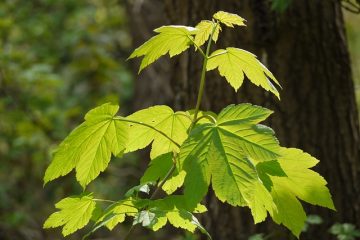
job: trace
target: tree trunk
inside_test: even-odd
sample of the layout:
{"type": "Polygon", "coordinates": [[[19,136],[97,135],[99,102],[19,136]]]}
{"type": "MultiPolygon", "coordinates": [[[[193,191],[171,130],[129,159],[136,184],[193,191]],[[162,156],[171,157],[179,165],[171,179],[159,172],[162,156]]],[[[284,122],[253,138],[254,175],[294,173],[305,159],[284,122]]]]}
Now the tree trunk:
{"type": "MultiPolygon", "coordinates": [[[[202,19],[210,19],[212,14],[220,9],[238,14],[248,20],[246,28],[227,29],[223,28],[217,47],[233,46],[243,48],[256,54],[259,58],[274,74],[280,81],[283,87],[280,102],[268,93],[250,84],[245,83],[236,94],[223,78],[212,72],[208,73],[202,110],[218,111],[231,103],[249,102],[273,109],[275,113],[267,123],[274,129],[282,145],[301,148],[321,160],[317,171],[327,179],[338,212],[307,206],[307,213],[318,214],[324,218],[325,223],[313,231],[302,235],[303,239],[330,239],[326,233],[328,226],[336,222],[350,222],[360,226],[360,132],[348,51],[345,37],[343,18],[339,1],[333,0],[293,0],[286,12],[281,14],[270,10],[269,1],[263,0],[253,1],[249,0],[243,1],[228,0],[212,1],[169,0],[163,1],[155,0],[150,2],[135,1],[135,5],[130,5],[131,12],[135,15],[132,29],[136,30],[135,45],[137,46],[152,35],[151,29],[166,24],[194,25],[202,19]]],[[[191,50],[184,55],[171,60],[163,59],[141,75],[136,88],[137,108],[159,103],[172,105],[175,109],[194,108],[201,65],[200,58],[191,50]]],[[[215,240],[231,240],[246,239],[250,233],[262,231],[277,234],[274,239],[286,239],[287,232],[278,233],[271,221],[255,226],[247,211],[225,205],[218,202],[211,193],[206,200],[210,210],[203,221],[215,240]]]]}

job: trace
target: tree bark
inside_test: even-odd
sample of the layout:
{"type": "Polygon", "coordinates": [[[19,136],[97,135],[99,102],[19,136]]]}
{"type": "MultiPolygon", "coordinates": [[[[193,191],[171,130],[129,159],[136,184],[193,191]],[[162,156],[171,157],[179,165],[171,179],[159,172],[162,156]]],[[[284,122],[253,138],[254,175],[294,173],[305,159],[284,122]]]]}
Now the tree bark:
{"type": "MultiPolygon", "coordinates": [[[[151,29],[164,24],[194,25],[202,19],[210,19],[213,13],[219,10],[223,10],[238,14],[248,20],[246,28],[223,29],[217,47],[233,46],[243,48],[256,54],[259,58],[274,74],[280,81],[283,87],[280,102],[268,93],[246,82],[236,94],[223,78],[212,72],[208,73],[202,110],[218,111],[231,103],[249,102],[273,109],[275,113],[267,123],[274,129],[283,146],[300,148],[318,158],[320,162],[316,170],[327,179],[338,212],[320,208],[306,206],[308,213],[321,215],[326,223],[302,235],[303,239],[330,239],[326,232],[328,227],[335,222],[351,222],[360,227],[360,131],[349,58],[340,3],[336,0],[293,0],[289,8],[283,14],[272,11],[267,0],[253,1],[249,0],[243,1],[228,0],[214,1],[167,0],[165,1],[155,0],[150,3],[146,1],[138,4],[137,13],[134,5],[129,6],[134,20],[132,29],[136,30],[135,45],[137,46],[152,35],[151,29]]],[[[137,109],[154,104],[169,104],[177,109],[194,108],[201,65],[200,58],[191,50],[182,56],[171,60],[163,59],[141,75],[136,86],[137,109]]],[[[243,210],[219,203],[211,193],[206,200],[210,208],[203,222],[216,240],[231,240],[246,239],[252,233],[262,231],[275,233],[274,239],[286,239],[287,232],[281,231],[269,221],[255,227],[247,209],[243,210]]]]}

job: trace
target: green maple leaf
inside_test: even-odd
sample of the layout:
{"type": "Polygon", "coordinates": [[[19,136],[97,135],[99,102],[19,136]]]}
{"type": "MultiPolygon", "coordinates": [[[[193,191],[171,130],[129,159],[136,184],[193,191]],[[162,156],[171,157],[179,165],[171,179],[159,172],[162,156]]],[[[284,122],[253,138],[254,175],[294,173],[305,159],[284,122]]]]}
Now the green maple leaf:
{"type": "Polygon", "coordinates": [[[243,82],[244,78],[244,73],[251,82],[256,85],[260,86],[266,90],[271,92],[279,98],[279,94],[272,81],[279,86],[280,86],[278,82],[271,72],[258,60],[255,55],[247,51],[241,49],[228,47],[230,48],[216,50],[211,54],[207,63],[207,71],[213,70],[216,68],[218,68],[220,75],[226,78],[226,79],[235,90],[236,91],[239,89],[243,82]]]}
{"type": "Polygon", "coordinates": [[[119,106],[108,103],[91,110],[85,116],[85,122],[72,131],[68,137],[61,143],[55,152],[51,163],[45,172],[44,181],[46,183],[54,179],[67,174],[73,169],[76,168],[76,178],[83,188],[100,174],[107,166],[111,157],[111,153],[116,156],[124,151],[128,136],[128,124],[120,121],[115,121],[113,118],[118,111],[119,106]]]}
{"type": "Polygon", "coordinates": [[[125,221],[126,216],[134,216],[138,213],[138,209],[137,208],[134,204],[132,199],[130,198],[119,202],[112,206],[110,210],[109,209],[100,220],[102,220],[106,219],[106,223],[105,226],[110,230],[112,230],[116,225],[125,221]],[[107,216],[111,216],[108,219],[107,216]]]}
{"type": "Polygon", "coordinates": [[[128,120],[138,121],[149,126],[137,124],[132,124],[129,130],[129,139],[126,147],[126,151],[129,152],[144,148],[152,142],[152,147],[150,155],[152,159],[162,154],[170,152],[179,152],[179,146],[187,137],[187,130],[191,123],[191,120],[188,114],[184,112],[174,112],[170,107],[161,105],[163,106],[155,106],[141,110],[127,117],[128,120]],[[163,134],[159,133],[160,130],[163,134]]]}
{"type": "Polygon", "coordinates": [[[89,193],[88,195],[71,197],[66,198],[60,201],[55,205],[60,211],[53,213],[49,217],[45,222],[43,228],[53,228],[63,226],[62,235],[66,236],[87,225],[91,218],[96,205],[92,197],[89,193]]]}
{"type": "MultiPolygon", "coordinates": [[[[267,194],[265,187],[259,184],[259,178],[256,170],[255,163],[259,162],[272,160],[278,156],[279,146],[277,141],[272,132],[259,130],[256,124],[265,119],[271,114],[271,111],[264,108],[247,104],[241,104],[239,105],[231,105],[224,109],[218,116],[215,123],[207,123],[201,124],[194,128],[189,137],[182,146],[180,152],[180,159],[181,167],[186,171],[186,175],[184,184],[185,188],[185,194],[188,198],[188,201],[193,204],[199,202],[205,194],[210,183],[210,179],[212,179],[212,186],[217,196],[221,201],[225,201],[235,206],[242,206],[247,205],[255,209],[259,208],[255,198],[256,193],[253,191],[257,191],[264,197],[271,198],[270,193],[267,194]]],[[[262,219],[264,214],[259,217],[255,220],[262,219]]],[[[270,208],[270,205],[264,205],[265,208],[270,208]]]]}
{"type": "Polygon", "coordinates": [[[139,72],[162,56],[168,53],[170,57],[177,55],[189,48],[189,47],[193,42],[193,36],[196,32],[196,28],[185,26],[181,26],[171,25],[169,26],[163,26],[154,30],[158,34],[150,39],[138,48],[130,55],[129,59],[144,56],[140,67],[139,72]]]}
{"type": "MultiPolygon", "coordinates": [[[[194,42],[198,47],[202,46],[209,38],[211,35],[215,23],[212,21],[206,20],[202,20],[201,22],[196,25],[196,29],[197,29],[195,37],[194,42]]],[[[219,34],[221,30],[221,26],[218,24],[217,24],[213,34],[212,39],[215,42],[217,42],[219,34]]]]}
{"type": "Polygon", "coordinates": [[[236,14],[229,13],[224,11],[219,11],[213,15],[213,18],[217,20],[225,25],[229,27],[234,27],[234,25],[242,26],[246,26],[245,23],[245,19],[236,14]]]}
{"type": "Polygon", "coordinates": [[[186,205],[186,201],[183,196],[173,195],[174,196],[169,196],[163,199],[156,200],[149,203],[149,208],[150,216],[152,216],[151,221],[146,221],[145,226],[155,231],[156,231],[163,227],[168,222],[172,225],[177,228],[182,228],[193,233],[197,227],[201,232],[207,235],[211,238],[210,236],[202,226],[193,214],[194,213],[201,213],[207,211],[206,207],[200,204],[197,205],[196,208],[190,208],[186,205]]]}
{"type": "Polygon", "coordinates": [[[315,158],[299,149],[291,148],[281,148],[280,152],[281,156],[277,159],[280,165],[287,177],[276,176],[272,171],[265,168],[262,169],[268,173],[272,183],[271,194],[277,207],[278,211],[272,213],[273,218],[278,224],[282,223],[292,231],[298,237],[306,220],[306,215],[298,199],[300,199],[311,204],[329,208],[334,210],[335,208],[329,191],[326,185],[327,183],[324,178],[310,168],[314,167],[319,162],[315,158]]]}
{"type": "Polygon", "coordinates": [[[125,199],[114,203],[107,207],[105,211],[99,210],[101,211],[99,215],[94,218],[94,215],[92,219],[93,221],[94,219],[95,223],[90,232],[89,232],[81,239],[87,239],[89,236],[100,228],[106,226],[109,230],[113,230],[116,225],[125,221],[126,216],[129,216],[134,217],[139,211],[137,205],[136,207],[136,202],[132,197],[125,199]]]}

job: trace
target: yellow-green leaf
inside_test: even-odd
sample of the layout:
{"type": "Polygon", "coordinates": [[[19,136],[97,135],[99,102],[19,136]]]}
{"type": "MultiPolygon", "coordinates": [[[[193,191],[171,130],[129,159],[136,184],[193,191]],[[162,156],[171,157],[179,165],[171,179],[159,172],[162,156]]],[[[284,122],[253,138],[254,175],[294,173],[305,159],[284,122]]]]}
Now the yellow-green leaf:
{"type": "MultiPolygon", "coordinates": [[[[202,20],[201,22],[196,25],[196,29],[197,29],[194,41],[197,46],[199,47],[203,45],[209,38],[211,36],[212,30],[216,23],[213,22],[208,20],[202,20]]],[[[221,26],[218,24],[217,24],[213,34],[212,40],[215,42],[218,40],[218,37],[221,30],[221,26]]]]}
{"type": "Polygon", "coordinates": [[[193,36],[196,32],[196,28],[185,26],[170,25],[161,27],[154,30],[158,34],[149,40],[139,47],[130,55],[129,59],[144,56],[140,67],[139,72],[162,56],[168,53],[170,57],[177,55],[189,48],[193,41],[193,36]]]}
{"type": "MultiPolygon", "coordinates": [[[[243,206],[245,205],[256,208],[254,211],[259,212],[260,205],[254,197],[258,194],[255,190],[263,197],[271,197],[270,194],[266,195],[262,188],[257,186],[260,180],[255,167],[256,161],[268,161],[278,157],[279,145],[277,140],[274,136],[272,131],[260,129],[258,123],[264,120],[271,114],[271,110],[248,104],[240,104],[238,105],[231,105],[221,111],[217,118],[215,123],[204,123],[196,126],[182,146],[179,155],[180,168],[186,170],[186,176],[184,182],[184,193],[189,203],[194,204],[198,203],[206,193],[211,180],[214,191],[218,198],[223,201],[235,206],[243,206]]],[[[256,220],[264,219],[264,214],[257,214],[256,220]]],[[[263,212],[270,208],[270,205],[266,205],[263,212]]]]}
{"type": "Polygon", "coordinates": [[[63,226],[62,235],[66,236],[82,228],[87,225],[90,220],[96,204],[93,200],[91,194],[83,196],[69,197],[62,200],[58,202],[55,206],[59,211],[52,214],[49,217],[45,222],[43,228],[53,228],[63,226]]]}
{"type": "Polygon", "coordinates": [[[211,54],[207,63],[207,71],[213,70],[217,68],[221,76],[225,77],[231,86],[237,91],[243,83],[244,77],[244,73],[250,81],[255,85],[260,86],[266,90],[271,92],[279,98],[279,93],[273,83],[279,86],[281,86],[271,72],[256,58],[256,56],[249,52],[241,49],[228,47],[229,48],[217,50],[211,54]]]}
{"type": "Polygon", "coordinates": [[[178,152],[180,148],[176,145],[181,145],[187,137],[187,130],[191,123],[188,114],[184,112],[174,112],[169,106],[160,105],[141,110],[127,117],[127,119],[144,123],[152,127],[152,128],[138,124],[131,124],[129,131],[129,140],[127,144],[126,151],[129,152],[144,148],[152,142],[152,147],[150,155],[152,159],[162,154],[170,152],[178,152]],[[163,134],[162,134],[157,131],[161,131],[163,134]],[[164,133],[167,137],[163,135],[164,133]]]}
{"type": "Polygon", "coordinates": [[[86,114],[85,118],[85,122],[71,132],[69,136],[61,143],[54,154],[53,160],[45,172],[44,181],[46,183],[54,179],[67,174],[73,169],[76,168],[76,178],[83,188],[100,174],[99,173],[105,170],[111,158],[111,153],[116,156],[125,150],[125,146],[128,138],[128,124],[126,123],[114,120],[113,118],[118,111],[119,106],[108,103],[93,109],[86,114]]]}
{"type": "Polygon", "coordinates": [[[167,180],[162,187],[163,190],[169,195],[176,191],[178,188],[182,186],[186,175],[186,172],[182,170],[183,171],[181,171],[167,180]]]}
{"type": "Polygon", "coordinates": [[[243,26],[245,26],[245,19],[236,14],[230,13],[223,11],[219,11],[213,15],[213,18],[219,21],[229,27],[234,27],[234,25],[243,26]]]}
{"type": "Polygon", "coordinates": [[[330,209],[335,209],[330,193],[326,185],[327,183],[324,178],[310,168],[315,166],[319,161],[315,158],[299,149],[291,148],[281,148],[280,152],[281,156],[277,159],[281,167],[286,174],[286,177],[274,176],[270,173],[269,173],[272,184],[271,194],[278,209],[278,211],[273,213],[273,218],[278,224],[282,223],[287,227],[297,236],[299,235],[304,225],[306,218],[305,213],[298,199],[300,199],[311,204],[326,207],[330,209]]]}

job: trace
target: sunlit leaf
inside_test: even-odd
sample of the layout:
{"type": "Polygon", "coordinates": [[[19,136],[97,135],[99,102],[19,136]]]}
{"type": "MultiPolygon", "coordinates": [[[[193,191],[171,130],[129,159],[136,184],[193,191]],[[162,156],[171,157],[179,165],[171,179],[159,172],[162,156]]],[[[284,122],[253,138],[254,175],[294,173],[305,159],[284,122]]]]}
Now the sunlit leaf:
{"type": "Polygon", "coordinates": [[[170,152],[178,152],[179,148],[175,143],[181,145],[183,141],[187,138],[187,130],[191,123],[188,115],[184,112],[175,112],[168,106],[161,105],[159,106],[155,106],[135,112],[135,113],[127,117],[127,119],[144,123],[156,129],[157,130],[138,124],[132,124],[129,131],[129,138],[126,151],[129,152],[144,148],[152,142],[151,157],[153,159],[162,154],[170,152]],[[157,131],[161,131],[163,134],[162,134],[157,131]],[[163,135],[164,133],[167,137],[163,135]],[[173,140],[172,142],[169,138],[173,140]]]}
{"type": "Polygon", "coordinates": [[[323,177],[309,168],[314,167],[318,162],[318,160],[306,153],[298,149],[290,148],[282,148],[280,152],[281,156],[278,160],[287,177],[270,176],[273,186],[271,191],[275,204],[277,205],[278,211],[273,213],[273,219],[278,223],[282,223],[292,231],[294,235],[298,236],[302,229],[306,220],[306,215],[298,199],[300,199],[311,204],[326,207],[330,209],[335,209],[331,197],[330,193],[326,185],[327,184],[323,177]]]}
{"type": "Polygon", "coordinates": [[[229,27],[234,27],[234,25],[243,26],[245,26],[245,19],[236,14],[226,12],[222,11],[219,11],[213,15],[213,18],[219,21],[229,27]]]}
{"type": "Polygon", "coordinates": [[[94,209],[96,204],[93,200],[92,196],[90,194],[88,195],[72,197],[69,197],[62,200],[55,205],[59,211],[51,214],[44,224],[44,228],[53,228],[63,226],[62,235],[66,236],[87,225],[91,218],[94,209]]]}
{"type": "Polygon", "coordinates": [[[107,103],[91,110],[85,115],[85,122],[71,132],[71,133],[59,146],[54,154],[53,160],[47,169],[44,178],[44,182],[46,183],[54,179],[67,174],[73,169],[76,168],[76,177],[80,184],[84,187],[90,182],[98,176],[100,172],[104,171],[110,161],[111,153],[116,156],[125,150],[125,146],[128,138],[128,126],[125,122],[115,121],[113,118],[118,111],[119,106],[107,103]]]}
{"type": "Polygon", "coordinates": [[[279,94],[273,83],[273,82],[279,86],[280,86],[278,82],[271,72],[256,58],[256,56],[249,52],[241,49],[228,47],[230,48],[217,50],[211,54],[207,63],[207,70],[209,71],[218,68],[220,75],[226,78],[230,85],[237,91],[243,83],[244,77],[244,73],[250,81],[255,85],[260,86],[266,90],[271,92],[279,98],[279,94]]]}
{"type": "MultiPolygon", "coordinates": [[[[202,20],[201,22],[196,25],[196,29],[197,29],[194,41],[196,45],[200,47],[201,46],[210,38],[212,31],[212,30],[216,23],[206,20],[202,20]]],[[[217,42],[219,34],[221,30],[221,26],[218,24],[215,29],[213,35],[212,40],[215,42],[217,42]]]]}
{"type": "Polygon", "coordinates": [[[132,58],[144,56],[142,60],[139,72],[162,56],[168,53],[170,57],[177,55],[189,48],[193,41],[193,36],[196,32],[196,28],[184,26],[171,25],[161,27],[154,30],[158,34],[150,39],[138,48],[131,54],[129,58],[132,58]]]}

